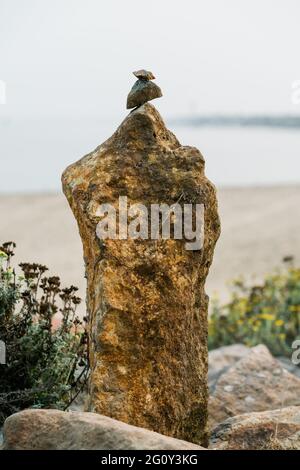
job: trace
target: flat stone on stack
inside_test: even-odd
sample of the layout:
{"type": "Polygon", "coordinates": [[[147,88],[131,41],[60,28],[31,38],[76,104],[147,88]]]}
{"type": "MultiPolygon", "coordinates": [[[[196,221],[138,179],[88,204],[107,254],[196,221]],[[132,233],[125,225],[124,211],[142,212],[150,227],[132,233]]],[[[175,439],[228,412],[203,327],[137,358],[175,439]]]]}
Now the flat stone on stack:
{"type": "Polygon", "coordinates": [[[133,73],[138,79],[133,86],[127,98],[127,109],[135,108],[144,104],[149,101],[162,96],[161,89],[154,83],[151,80],[155,79],[154,75],[149,71],[143,69],[133,72],[133,73]]]}
{"type": "Polygon", "coordinates": [[[155,79],[155,77],[151,71],[148,71],[144,69],[140,69],[142,70],[139,70],[132,73],[139,79],[145,80],[147,81],[155,79]]]}

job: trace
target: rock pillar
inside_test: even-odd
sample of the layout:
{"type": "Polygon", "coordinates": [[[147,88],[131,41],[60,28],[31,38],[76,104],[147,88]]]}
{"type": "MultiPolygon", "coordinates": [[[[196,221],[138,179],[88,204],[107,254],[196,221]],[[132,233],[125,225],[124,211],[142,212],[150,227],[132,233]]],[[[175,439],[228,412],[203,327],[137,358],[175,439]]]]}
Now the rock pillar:
{"type": "Polygon", "coordinates": [[[215,188],[204,175],[204,158],[195,147],[181,146],[177,139],[166,127],[158,111],[151,104],[146,103],[132,111],[108,140],[65,170],[62,177],[63,189],[77,221],[83,245],[87,279],[87,308],[90,320],[90,358],[91,368],[89,410],[109,416],[127,423],[198,444],[206,444],[207,392],[207,298],[204,288],[205,280],[212,260],[214,248],[220,231],[215,188]],[[203,204],[205,217],[203,246],[201,250],[187,250],[185,239],[99,239],[96,230],[100,219],[99,204],[111,204],[118,211],[120,196],[127,197],[127,206],[138,203],[150,208],[150,204],[178,204],[183,208],[185,204],[203,204]]]}

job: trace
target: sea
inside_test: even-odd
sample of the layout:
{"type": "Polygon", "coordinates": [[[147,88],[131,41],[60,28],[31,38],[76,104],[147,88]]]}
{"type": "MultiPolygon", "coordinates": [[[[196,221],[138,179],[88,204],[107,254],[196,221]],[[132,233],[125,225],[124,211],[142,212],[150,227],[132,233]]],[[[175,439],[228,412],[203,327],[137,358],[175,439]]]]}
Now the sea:
{"type": "MultiPolygon", "coordinates": [[[[173,131],[183,145],[195,146],[200,150],[206,160],[206,175],[218,187],[283,185],[300,183],[300,119],[292,119],[288,117],[272,118],[221,117],[204,117],[166,120],[169,129],[173,131]]],[[[105,121],[94,118],[84,118],[70,119],[66,118],[12,119],[0,119],[0,193],[56,192],[61,190],[60,176],[65,167],[91,151],[108,138],[114,132],[118,123],[114,121],[105,121]]]]}

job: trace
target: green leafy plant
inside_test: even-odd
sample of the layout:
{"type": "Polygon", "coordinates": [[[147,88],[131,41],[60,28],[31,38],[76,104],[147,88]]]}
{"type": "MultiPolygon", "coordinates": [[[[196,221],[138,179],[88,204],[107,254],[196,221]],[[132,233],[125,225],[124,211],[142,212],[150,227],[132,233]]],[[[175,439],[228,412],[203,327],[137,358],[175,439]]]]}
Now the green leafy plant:
{"type": "Polygon", "coordinates": [[[267,276],[260,285],[248,287],[243,280],[235,280],[233,284],[230,302],[222,306],[216,299],[212,303],[212,311],[209,321],[209,348],[211,349],[235,343],[243,343],[249,346],[253,346],[263,342],[274,355],[284,355],[290,358],[292,351],[292,344],[295,340],[300,338],[300,268],[293,267],[293,257],[287,257],[283,260],[288,264],[284,269],[267,276]]]}
{"type": "Polygon", "coordinates": [[[75,313],[81,299],[75,295],[78,289],[73,286],[61,289],[58,276],[46,277],[47,266],[35,263],[20,263],[22,275],[18,276],[11,266],[11,260],[14,254],[15,244],[11,241],[0,246],[0,340],[4,342],[6,349],[6,364],[0,364],[0,423],[13,412],[29,407],[66,409],[84,387],[89,373],[88,354],[88,338],[85,317],[82,322],[75,313]]]}

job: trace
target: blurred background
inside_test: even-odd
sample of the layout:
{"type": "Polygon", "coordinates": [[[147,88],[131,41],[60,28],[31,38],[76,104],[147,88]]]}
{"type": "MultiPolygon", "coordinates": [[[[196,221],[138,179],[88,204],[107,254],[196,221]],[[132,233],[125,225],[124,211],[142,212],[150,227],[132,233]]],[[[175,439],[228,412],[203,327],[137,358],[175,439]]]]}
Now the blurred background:
{"type": "Polygon", "coordinates": [[[84,295],[84,272],[80,240],[73,217],[61,192],[60,175],[65,167],[93,149],[111,135],[126,115],[126,97],[135,79],[131,71],[146,67],[153,72],[164,96],[154,103],[171,129],[183,144],[197,146],[206,158],[206,175],[217,185],[223,231],[208,280],[207,290],[210,295],[217,291],[222,298],[226,298],[226,281],[237,275],[258,279],[267,272],[280,264],[283,256],[292,255],[299,260],[300,198],[300,71],[299,55],[300,33],[300,3],[296,0],[229,0],[225,2],[218,0],[172,0],[144,2],[134,0],[101,2],[96,0],[0,0],[0,92],[0,162],[0,241],[13,240],[17,242],[16,261],[38,261],[48,265],[51,271],[61,275],[65,283],[79,285],[80,293],[84,295]]]}

